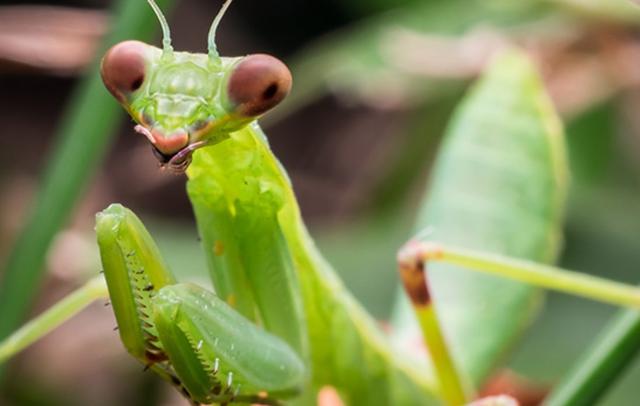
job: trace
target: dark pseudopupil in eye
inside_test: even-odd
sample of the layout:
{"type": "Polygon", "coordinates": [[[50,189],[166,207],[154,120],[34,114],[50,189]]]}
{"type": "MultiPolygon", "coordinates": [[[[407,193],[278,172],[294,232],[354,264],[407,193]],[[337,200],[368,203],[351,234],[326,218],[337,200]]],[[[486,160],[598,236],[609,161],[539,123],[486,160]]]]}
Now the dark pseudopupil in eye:
{"type": "Polygon", "coordinates": [[[241,116],[249,117],[261,115],[277,105],[289,92],[291,85],[291,75],[287,67],[280,61],[273,57],[262,54],[256,54],[245,56],[234,69],[229,79],[227,90],[230,104],[235,108],[235,112],[241,116]]]}
{"type": "Polygon", "coordinates": [[[278,88],[278,84],[276,83],[272,83],[271,85],[267,87],[263,93],[263,98],[264,100],[268,100],[274,97],[277,93],[279,89],[278,88]]]}
{"type": "Polygon", "coordinates": [[[144,81],[144,76],[139,76],[132,82],[130,86],[130,90],[133,91],[138,90],[142,85],[144,81]]]}

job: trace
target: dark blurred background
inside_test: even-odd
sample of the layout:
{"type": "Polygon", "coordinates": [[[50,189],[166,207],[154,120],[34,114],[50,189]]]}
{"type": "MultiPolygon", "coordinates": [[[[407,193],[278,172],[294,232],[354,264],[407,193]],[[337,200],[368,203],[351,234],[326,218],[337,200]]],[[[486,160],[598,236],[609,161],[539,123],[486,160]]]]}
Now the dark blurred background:
{"type": "MultiPolygon", "coordinates": [[[[394,251],[410,236],[414,211],[426,185],[429,166],[451,112],[466,87],[495,52],[514,43],[526,49],[537,62],[567,127],[573,175],[563,266],[637,284],[640,240],[639,192],[640,115],[640,11],[626,1],[570,0],[396,0],[256,1],[236,0],[219,28],[218,45],[224,56],[268,51],[290,64],[294,74],[294,92],[287,102],[262,121],[273,148],[291,175],[304,215],[322,247],[356,295],[380,320],[388,317],[392,308],[395,280],[394,251]]],[[[100,40],[110,27],[109,1],[0,2],[0,221],[0,253],[4,259],[24,221],[55,140],[53,136],[73,89],[94,57],[100,40]]],[[[144,139],[134,132],[123,112],[121,130],[66,229],[58,235],[47,259],[47,276],[34,315],[100,269],[92,230],[94,214],[112,202],[121,202],[138,212],[156,237],[174,271],[207,284],[189,204],[184,191],[184,178],[161,172],[144,139]]],[[[9,370],[7,388],[0,396],[1,405],[45,405],[182,404],[171,392],[125,355],[119,344],[110,309],[99,303],[21,355],[9,370]]],[[[553,384],[571,365],[616,309],[551,293],[546,306],[509,361],[510,367],[541,385],[553,384]]],[[[220,5],[220,1],[180,0],[169,18],[176,50],[204,51],[208,27],[220,5]]],[[[640,367],[633,367],[601,403],[626,406],[637,401],[640,367]]]]}

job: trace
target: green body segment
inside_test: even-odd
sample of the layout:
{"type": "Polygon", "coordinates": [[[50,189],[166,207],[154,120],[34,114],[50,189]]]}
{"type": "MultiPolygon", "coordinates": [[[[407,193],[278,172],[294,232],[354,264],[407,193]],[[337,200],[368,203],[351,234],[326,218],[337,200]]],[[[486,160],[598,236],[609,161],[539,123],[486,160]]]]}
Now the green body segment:
{"type": "Polygon", "coordinates": [[[198,185],[189,184],[189,196],[194,209],[202,247],[204,251],[213,284],[218,295],[224,300],[247,318],[255,321],[257,317],[253,289],[246,273],[243,269],[243,256],[238,245],[234,224],[233,205],[224,198],[215,198],[215,196],[224,196],[224,190],[216,178],[202,178],[198,185]]]}
{"type": "Polygon", "coordinates": [[[308,340],[302,296],[287,243],[279,225],[278,215],[285,203],[285,191],[279,183],[279,167],[270,165],[259,152],[266,147],[262,134],[258,137],[246,137],[247,134],[258,134],[247,129],[231,134],[228,140],[198,155],[199,165],[192,165],[188,172],[193,180],[188,185],[188,191],[196,216],[204,250],[207,256],[215,288],[218,295],[249,318],[257,318],[269,331],[285,340],[305,359],[308,354],[308,340]]]}
{"type": "MultiPolygon", "coordinates": [[[[304,226],[288,177],[270,150],[263,133],[257,123],[231,134],[229,139],[213,148],[207,148],[197,151],[187,173],[189,177],[188,190],[193,203],[207,254],[211,256],[214,236],[224,235],[226,231],[214,228],[217,222],[210,219],[217,213],[206,213],[206,207],[221,207],[230,200],[243,209],[229,211],[242,219],[242,241],[236,239],[237,249],[231,251],[240,255],[239,263],[245,257],[252,256],[258,271],[263,273],[261,289],[269,293],[270,304],[277,313],[279,296],[283,294],[276,284],[267,280],[286,280],[290,283],[299,283],[304,307],[304,314],[299,325],[300,331],[308,332],[313,385],[316,389],[324,385],[335,386],[347,404],[429,404],[434,402],[427,378],[395,358],[387,342],[375,322],[353,298],[317,251],[304,226]],[[250,210],[254,204],[258,207],[268,206],[268,210],[250,210]],[[293,263],[293,274],[284,266],[293,263]],[[257,223],[260,228],[246,227],[257,223]],[[259,230],[263,236],[251,234],[259,230]],[[261,238],[274,242],[268,245],[261,238]],[[264,221],[272,219],[275,214],[277,221],[264,221]],[[277,274],[285,272],[286,278],[277,274]],[[254,216],[265,216],[262,220],[254,216]]],[[[227,267],[213,270],[214,274],[220,272],[227,274],[244,270],[227,267]]],[[[210,263],[233,263],[210,257],[210,263]]],[[[226,292],[227,296],[242,292],[226,292]]],[[[226,248],[230,242],[222,242],[226,248]]],[[[293,321],[289,318],[288,323],[293,326],[293,321]]]]}
{"type": "MultiPolygon", "coordinates": [[[[562,128],[534,68],[524,55],[512,52],[498,58],[460,106],[448,131],[434,168],[433,184],[427,195],[427,203],[419,218],[419,228],[431,227],[430,240],[546,263],[554,261],[561,242],[561,228],[568,177],[562,128]]],[[[540,290],[531,286],[454,267],[435,264],[428,268],[428,278],[440,319],[456,360],[468,381],[480,385],[530,320],[540,301],[540,290]],[[487,325],[496,330],[488,332],[487,325]]]]}
{"type": "Polygon", "coordinates": [[[158,248],[141,222],[131,211],[118,204],[114,204],[97,215],[96,230],[101,257],[110,297],[118,325],[121,339],[126,349],[135,357],[146,365],[163,358],[151,319],[151,299],[159,288],[176,283],[174,278],[162,260],[158,248]]]}
{"type": "Polygon", "coordinates": [[[165,345],[171,363],[184,386],[189,392],[191,398],[201,403],[224,402],[232,400],[240,401],[244,398],[262,393],[265,397],[285,398],[299,393],[305,382],[305,368],[303,362],[285,342],[261,329],[239,314],[212,293],[192,284],[179,284],[163,288],[154,299],[154,318],[161,340],[165,345]]]}

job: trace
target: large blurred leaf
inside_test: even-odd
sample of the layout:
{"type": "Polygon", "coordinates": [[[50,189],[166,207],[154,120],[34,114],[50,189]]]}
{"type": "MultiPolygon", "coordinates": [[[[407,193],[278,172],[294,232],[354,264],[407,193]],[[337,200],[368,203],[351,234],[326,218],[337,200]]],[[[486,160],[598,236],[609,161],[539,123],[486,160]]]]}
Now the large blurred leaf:
{"type": "MultiPolygon", "coordinates": [[[[418,221],[418,228],[430,227],[434,230],[429,239],[542,262],[553,262],[559,248],[561,221],[566,191],[567,173],[563,136],[560,123],[533,67],[521,54],[509,54],[498,59],[486,75],[466,98],[457,112],[447,133],[433,173],[433,183],[418,221]]],[[[481,384],[504,355],[506,350],[530,322],[538,307],[541,292],[531,286],[454,267],[434,264],[427,268],[435,305],[454,356],[466,378],[477,386],[481,384]]]]}

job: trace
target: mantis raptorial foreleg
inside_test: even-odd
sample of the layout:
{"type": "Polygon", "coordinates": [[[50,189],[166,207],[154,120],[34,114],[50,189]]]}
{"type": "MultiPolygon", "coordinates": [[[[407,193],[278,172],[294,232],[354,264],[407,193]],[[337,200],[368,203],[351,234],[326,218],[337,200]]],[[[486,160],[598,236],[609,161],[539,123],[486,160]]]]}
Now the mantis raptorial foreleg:
{"type": "Polygon", "coordinates": [[[198,286],[177,283],[164,264],[155,244],[142,224],[134,214],[120,205],[112,205],[97,216],[96,230],[111,300],[118,324],[120,337],[130,354],[180,388],[189,399],[201,403],[244,401],[271,403],[276,399],[294,395],[300,391],[305,379],[305,368],[299,357],[286,343],[247,320],[214,294],[198,286]]]}

